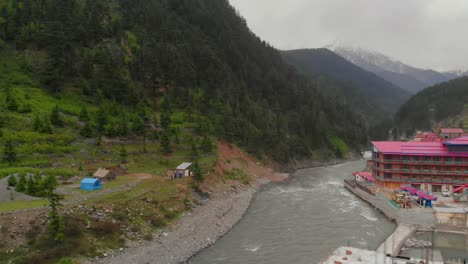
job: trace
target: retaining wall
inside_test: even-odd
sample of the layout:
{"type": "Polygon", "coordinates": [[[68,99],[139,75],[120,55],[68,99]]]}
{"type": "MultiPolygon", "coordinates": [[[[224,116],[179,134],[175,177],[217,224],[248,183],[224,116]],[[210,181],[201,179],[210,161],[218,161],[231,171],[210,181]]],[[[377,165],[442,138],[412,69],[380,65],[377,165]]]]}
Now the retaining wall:
{"type": "Polygon", "coordinates": [[[425,228],[431,228],[435,226],[435,214],[433,209],[427,208],[420,208],[406,209],[396,208],[387,198],[382,195],[373,195],[358,188],[348,181],[345,181],[344,186],[353,193],[360,198],[369,203],[379,210],[387,217],[392,220],[396,221],[400,224],[409,224],[419,226],[425,228]]]}

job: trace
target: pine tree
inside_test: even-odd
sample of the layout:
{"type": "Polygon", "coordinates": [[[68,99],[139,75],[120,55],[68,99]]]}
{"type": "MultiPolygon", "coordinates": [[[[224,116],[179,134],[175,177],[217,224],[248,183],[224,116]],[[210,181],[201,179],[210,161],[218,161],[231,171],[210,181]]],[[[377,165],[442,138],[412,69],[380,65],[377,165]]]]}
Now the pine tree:
{"type": "Polygon", "coordinates": [[[97,124],[97,129],[100,134],[104,133],[104,129],[106,124],[107,124],[108,120],[108,116],[106,111],[105,111],[103,107],[99,108],[96,118],[97,124]]]}
{"type": "Polygon", "coordinates": [[[33,131],[38,132],[42,132],[42,128],[43,126],[41,118],[37,115],[35,115],[33,119],[33,131]]]}
{"type": "Polygon", "coordinates": [[[26,193],[31,196],[39,196],[39,184],[33,177],[29,177],[27,180],[26,189],[26,193]]]}
{"type": "Polygon", "coordinates": [[[204,136],[202,140],[200,148],[204,154],[210,154],[212,152],[213,146],[211,141],[209,137],[208,136],[204,136]]]}
{"type": "Polygon", "coordinates": [[[144,134],[145,130],[145,125],[143,119],[139,117],[135,117],[132,124],[132,131],[136,134],[140,135],[144,134]]]}
{"type": "Polygon", "coordinates": [[[85,125],[80,131],[80,135],[86,138],[92,138],[93,136],[93,127],[90,121],[88,121],[85,125]]]}
{"type": "Polygon", "coordinates": [[[128,136],[128,130],[129,130],[128,126],[128,122],[125,114],[122,114],[121,117],[119,127],[119,132],[120,136],[128,136]]]}
{"type": "Polygon", "coordinates": [[[52,111],[50,116],[50,120],[51,124],[55,126],[60,127],[64,125],[64,123],[60,115],[60,110],[57,104],[52,111]]]}
{"type": "Polygon", "coordinates": [[[200,167],[198,163],[198,161],[196,161],[193,166],[193,170],[192,168],[193,174],[193,178],[198,182],[203,182],[204,180],[204,176],[200,167]]]}
{"type": "Polygon", "coordinates": [[[0,128],[1,128],[5,127],[6,121],[6,119],[4,113],[0,113],[0,128]]]}
{"type": "Polygon", "coordinates": [[[17,184],[17,180],[15,176],[14,175],[10,175],[12,176],[9,176],[8,181],[8,186],[13,187],[15,187],[17,184]]]}
{"type": "Polygon", "coordinates": [[[11,96],[7,96],[7,109],[11,111],[17,111],[19,107],[18,103],[15,97],[11,96]]]}
{"type": "Polygon", "coordinates": [[[32,111],[32,105],[28,102],[26,102],[26,104],[25,102],[20,110],[21,113],[31,113],[32,111]]]}
{"type": "Polygon", "coordinates": [[[64,238],[64,232],[65,226],[64,228],[63,218],[59,215],[58,207],[63,206],[60,202],[64,198],[62,195],[55,193],[55,189],[58,185],[58,184],[54,176],[48,176],[45,181],[44,188],[44,193],[47,198],[49,202],[49,206],[51,207],[51,211],[49,214],[49,228],[48,226],[50,238],[57,243],[63,242],[64,238]]]}
{"type": "Polygon", "coordinates": [[[42,124],[40,132],[43,133],[48,134],[52,134],[53,132],[52,126],[48,118],[44,118],[44,121],[43,119],[42,124]]]}
{"type": "Polygon", "coordinates": [[[115,123],[111,121],[112,122],[108,122],[105,126],[105,135],[111,137],[115,137],[117,133],[115,123]]]}
{"type": "Polygon", "coordinates": [[[88,111],[87,110],[86,106],[83,106],[80,112],[79,117],[79,121],[84,122],[88,122],[90,120],[88,111]]]}
{"type": "Polygon", "coordinates": [[[170,154],[172,151],[169,137],[167,132],[164,132],[161,137],[160,145],[161,145],[162,152],[165,154],[170,154]]]}
{"type": "Polygon", "coordinates": [[[192,160],[198,160],[199,156],[199,155],[196,144],[195,140],[192,137],[191,142],[191,156],[192,160]]]}
{"type": "Polygon", "coordinates": [[[121,145],[120,154],[120,156],[121,162],[125,162],[127,160],[128,154],[128,153],[124,145],[121,145]]]}
{"type": "Polygon", "coordinates": [[[166,130],[170,127],[170,125],[171,121],[169,112],[163,111],[161,114],[160,119],[161,127],[166,130]]]}
{"type": "Polygon", "coordinates": [[[24,174],[20,174],[18,182],[16,186],[16,191],[19,192],[25,192],[26,190],[27,182],[26,178],[24,174]]]}
{"type": "Polygon", "coordinates": [[[17,160],[16,149],[15,151],[14,143],[11,139],[7,139],[4,146],[3,159],[3,161],[8,163],[10,166],[14,164],[17,160]]]}

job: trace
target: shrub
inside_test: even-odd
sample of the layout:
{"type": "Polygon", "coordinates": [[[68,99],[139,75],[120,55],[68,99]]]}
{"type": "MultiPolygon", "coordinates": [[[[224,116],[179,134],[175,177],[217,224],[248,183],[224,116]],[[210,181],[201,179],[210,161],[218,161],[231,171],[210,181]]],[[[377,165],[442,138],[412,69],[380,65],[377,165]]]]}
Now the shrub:
{"type": "Polygon", "coordinates": [[[11,175],[8,179],[8,186],[13,187],[15,187],[17,185],[17,181],[15,176],[13,175],[11,175]]]}
{"type": "Polygon", "coordinates": [[[157,216],[152,217],[154,218],[151,218],[150,222],[152,226],[156,228],[160,228],[166,226],[167,224],[167,222],[165,218],[155,215],[157,216]]]}
{"type": "Polygon", "coordinates": [[[148,233],[144,235],[143,238],[144,240],[148,241],[152,241],[153,239],[153,234],[152,233],[148,233]]]}
{"type": "Polygon", "coordinates": [[[94,223],[91,228],[96,234],[101,235],[106,235],[115,233],[120,231],[120,225],[111,221],[108,220],[103,222],[98,222],[94,223]]]}

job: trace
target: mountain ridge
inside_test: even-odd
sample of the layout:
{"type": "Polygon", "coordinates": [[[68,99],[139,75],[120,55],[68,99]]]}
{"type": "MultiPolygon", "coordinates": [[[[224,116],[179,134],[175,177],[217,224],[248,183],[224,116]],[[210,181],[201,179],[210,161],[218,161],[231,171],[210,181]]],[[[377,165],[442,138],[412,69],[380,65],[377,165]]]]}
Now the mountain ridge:
{"type": "Polygon", "coordinates": [[[407,136],[412,134],[416,130],[430,131],[439,123],[455,117],[461,113],[467,105],[468,99],[468,77],[462,77],[424,89],[414,96],[403,105],[395,115],[395,124],[403,134],[407,136]]]}
{"type": "Polygon", "coordinates": [[[420,69],[406,64],[381,53],[374,51],[370,51],[362,48],[358,48],[336,45],[329,45],[328,48],[355,64],[367,70],[375,73],[385,79],[397,85],[414,94],[423,89],[440,83],[448,81],[457,77],[449,73],[444,73],[429,69],[420,69]],[[389,74],[390,71],[393,74],[389,74]]]}
{"type": "Polygon", "coordinates": [[[299,50],[282,51],[283,56],[289,63],[297,68],[301,72],[305,74],[323,74],[330,78],[346,84],[348,88],[356,91],[356,95],[362,95],[359,100],[366,101],[371,101],[374,106],[375,111],[379,112],[383,111],[389,113],[395,112],[400,105],[410,97],[409,93],[387,81],[372,72],[367,71],[352,63],[335,53],[327,49],[297,49],[299,50]]]}

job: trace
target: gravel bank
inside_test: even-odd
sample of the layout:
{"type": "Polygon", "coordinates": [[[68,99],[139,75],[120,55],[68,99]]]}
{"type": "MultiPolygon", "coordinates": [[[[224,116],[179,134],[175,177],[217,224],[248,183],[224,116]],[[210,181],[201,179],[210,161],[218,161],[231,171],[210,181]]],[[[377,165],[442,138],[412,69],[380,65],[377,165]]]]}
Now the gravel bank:
{"type": "Polygon", "coordinates": [[[169,231],[162,232],[153,241],[131,246],[121,252],[111,254],[107,258],[95,260],[93,263],[132,264],[177,264],[186,261],[201,250],[209,246],[226,233],[241,219],[248,208],[255,192],[257,188],[250,188],[236,193],[227,193],[210,199],[207,203],[182,217],[176,227],[169,231]]]}

